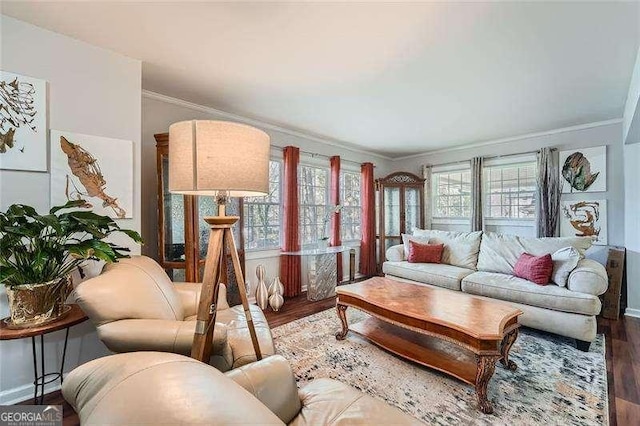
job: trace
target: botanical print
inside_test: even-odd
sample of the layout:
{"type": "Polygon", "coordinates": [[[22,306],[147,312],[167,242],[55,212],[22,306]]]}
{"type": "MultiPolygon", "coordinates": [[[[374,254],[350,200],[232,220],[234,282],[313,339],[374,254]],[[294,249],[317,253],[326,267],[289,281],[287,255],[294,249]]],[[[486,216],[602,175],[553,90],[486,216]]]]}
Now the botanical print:
{"type": "Polygon", "coordinates": [[[52,175],[51,184],[52,204],[64,203],[69,200],[85,200],[84,207],[92,209],[100,214],[104,214],[119,219],[132,217],[133,161],[132,142],[122,140],[62,132],[51,130],[52,162],[52,175]]]}
{"type": "Polygon", "coordinates": [[[607,245],[607,205],[606,200],[593,200],[589,201],[581,200],[575,201],[564,202],[562,207],[561,232],[561,236],[589,236],[595,239],[594,244],[607,245]]]}
{"type": "Polygon", "coordinates": [[[572,151],[562,151],[560,154],[561,179],[564,183],[563,188],[563,193],[578,192],[593,192],[606,191],[606,145],[601,147],[589,148],[572,151]]]}
{"type": "Polygon", "coordinates": [[[46,121],[47,117],[46,104],[46,81],[23,76],[3,71],[0,71],[0,169],[39,171],[47,171],[46,144],[46,121]]]}

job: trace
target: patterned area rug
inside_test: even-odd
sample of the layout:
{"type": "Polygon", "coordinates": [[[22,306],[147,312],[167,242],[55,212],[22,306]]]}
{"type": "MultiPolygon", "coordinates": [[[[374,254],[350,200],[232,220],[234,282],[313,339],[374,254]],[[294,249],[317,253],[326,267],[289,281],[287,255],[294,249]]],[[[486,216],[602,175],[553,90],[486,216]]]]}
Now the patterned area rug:
{"type": "MultiPolygon", "coordinates": [[[[344,341],[337,341],[333,335],[340,327],[334,308],[272,329],[277,351],[290,361],[300,387],[315,378],[329,377],[339,380],[387,402],[430,425],[472,424],[477,425],[608,425],[607,385],[603,335],[599,335],[587,353],[576,350],[572,340],[527,329],[522,330],[511,351],[511,357],[518,365],[517,371],[511,372],[498,365],[489,385],[489,398],[494,406],[494,415],[485,415],[477,411],[474,387],[435,371],[407,361],[383,350],[351,332],[344,341]]],[[[364,319],[367,315],[350,307],[347,311],[350,325],[364,319]]]]}

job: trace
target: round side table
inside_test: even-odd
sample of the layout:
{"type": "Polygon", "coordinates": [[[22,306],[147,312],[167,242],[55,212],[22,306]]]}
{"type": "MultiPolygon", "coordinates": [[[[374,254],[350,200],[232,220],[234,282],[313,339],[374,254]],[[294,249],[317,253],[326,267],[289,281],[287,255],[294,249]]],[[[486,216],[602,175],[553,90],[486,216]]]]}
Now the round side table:
{"type": "Polygon", "coordinates": [[[9,328],[4,319],[0,321],[0,341],[26,338],[30,337],[32,344],[34,375],[34,404],[42,404],[44,399],[44,385],[54,382],[59,379],[62,384],[64,378],[63,373],[70,327],[81,323],[89,319],[77,304],[71,304],[71,310],[61,318],[55,321],[32,328],[18,329],[9,328]],[[44,357],[44,335],[55,331],[66,329],[61,365],[59,372],[49,373],[45,373],[44,357]],[[38,370],[36,350],[36,337],[39,337],[40,343],[40,370],[38,370]]]}

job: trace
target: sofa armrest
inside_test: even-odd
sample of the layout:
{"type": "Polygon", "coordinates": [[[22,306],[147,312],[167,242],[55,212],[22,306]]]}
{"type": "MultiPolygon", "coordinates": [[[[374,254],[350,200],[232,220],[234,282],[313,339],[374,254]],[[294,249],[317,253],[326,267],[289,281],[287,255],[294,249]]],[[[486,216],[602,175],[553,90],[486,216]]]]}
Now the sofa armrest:
{"type": "MultiPolygon", "coordinates": [[[[195,331],[195,321],[181,321],[146,319],[128,319],[107,323],[97,327],[98,336],[112,352],[150,351],[169,352],[185,355],[190,355],[195,331]]],[[[225,324],[215,323],[212,354],[226,354],[227,350],[227,328],[225,324]]]]}
{"type": "Polygon", "coordinates": [[[404,245],[402,244],[398,244],[400,245],[396,245],[389,247],[386,251],[385,255],[387,261],[403,261],[405,260],[404,251],[404,245]]]}
{"type": "MultiPolygon", "coordinates": [[[[174,282],[174,287],[182,303],[185,317],[193,316],[196,315],[200,298],[202,283],[180,282],[174,282]]],[[[217,310],[228,309],[229,307],[226,296],[226,285],[221,283],[219,288],[218,299],[218,305],[217,310]]]]}
{"type": "Polygon", "coordinates": [[[591,259],[581,259],[578,263],[577,267],[570,273],[567,283],[567,288],[572,291],[598,296],[606,292],[608,285],[608,278],[606,270],[604,266],[596,261],[591,259]]]}
{"type": "Polygon", "coordinates": [[[287,424],[302,410],[294,375],[288,362],[281,355],[274,355],[227,372],[225,375],[233,380],[256,397],[285,423],[287,424]]]}

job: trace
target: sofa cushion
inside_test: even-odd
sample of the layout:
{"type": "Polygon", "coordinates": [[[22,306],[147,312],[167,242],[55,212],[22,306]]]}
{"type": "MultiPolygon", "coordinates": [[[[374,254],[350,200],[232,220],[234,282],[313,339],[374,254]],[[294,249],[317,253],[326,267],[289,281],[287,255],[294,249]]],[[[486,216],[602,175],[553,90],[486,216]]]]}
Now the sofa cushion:
{"type": "Polygon", "coordinates": [[[490,297],[496,299],[524,304],[559,311],[588,315],[596,315],[600,312],[601,302],[596,296],[572,291],[566,288],[555,285],[541,286],[526,280],[509,275],[489,272],[475,272],[465,277],[462,281],[462,291],[471,294],[490,297]]]}
{"type": "Polygon", "coordinates": [[[572,291],[589,294],[597,296],[605,293],[608,287],[608,276],[605,267],[596,261],[591,259],[581,259],[576,267],[571,273],[567,281],[567,288],[572,291]]]}
{"type": "Polygon", "coordinates": [[[66,376],[62,388],[63,395],[78,414],[82,425],[237,425],[241,424],[284,425],[281,420],[249,392],[214,368],[197,360],[176,354],[156,352],[135,352],[98,358],[78,367],[66,376]]]}
{"type": "Polygon", "coordinates": [[[407,261],[394,262],[388,261],[383,264],[383,272],[388,275],[394,276],[453,290],[461,290],[461,280],[466,276],[474,272],[473,270],[445,264],[417,263],[410,263],[407,261]]]}
{"type": "Polygon", "coordinates": [[[133,256],[105,266],[101,274],[78,284],[75,289],[76,301],[96,326],[123,319],[157,319],[182,321],[185,316],[181,299],[164,270],[153,260],[145,256],[133,256]]]}
{"type": "Polygon", "coordinates": [[[399,245],[395,245],[390,247],[386,250],[385,255],[386,260],[391,261],[401,261],[406,260],[406,258],[404,252],[404,246],[405,245],[401,244],[399,245]]]}
{"type": "Polygon", "coordinates": [[[331,379],[323,378],[314,380],[305,386],[298,392],[302,402],[302,409],[300,413],[289,425],[295,426],[312,425],[364,425],[368,424],[387,425],[424,425],[420,421],[387,404],[383,400],[376,399],[345,384],[331,379]]]}
{"type": "MultiPolygon", "coordinates": [[[[217,312],[216,321],[225,325],[227,329],[227,340],[233,352],[233,363],[232,368],[236,368],[256,361],[256,356],[254,350],[243,307],[242,305],[237,305],[228,309],[221,310],[217,312]]],[[[261,352],[264,357],[275,354],[275,349],[272,336],[271,331],[263,312],[258,306],[251,304],[249,306],[257,337],[261,352]]]]}
{"type": "Polygon", "coordinates": [[[294,375],[290,365],[281,355],[273,355],[265,358],[259,362],[248,364],[225,373],[225,375],[233,380],[253,395],[286,424],[290,423],[298,414],[302,408],[294,375]]]}
{"type": "Polygon", "coordinates": [[[476,268],[482,235],[482,231],[472,232],[454,232],[434,230],[426,230],[416,229],[413,236],[429,238],[429,244],[444,244],[445,248],[443,253],[442,262],[451,265],[463,268],[475,270],[476,268]]]}
{"type": "Polygon", "coordinates": [[[577,249],[581,256],[593,244],[590,237],[541,238],[525,238],[513,235],[501,234],[489,232],[485,232],[482,237],[477,265],[477,271],[493,272],[514,275],[514,267],[518,259],[522,253],[529,253],[535,256],[540,256],[546,254],[551,254],[562,248],[571,246],[577,249]]]}

